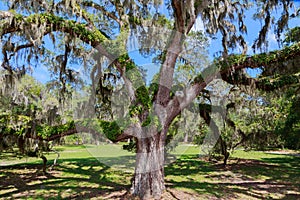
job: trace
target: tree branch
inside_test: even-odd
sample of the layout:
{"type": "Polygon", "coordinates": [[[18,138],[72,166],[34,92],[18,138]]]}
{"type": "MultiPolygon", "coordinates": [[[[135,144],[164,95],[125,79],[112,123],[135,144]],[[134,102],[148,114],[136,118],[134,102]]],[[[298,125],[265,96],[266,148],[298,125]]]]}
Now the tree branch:
{"type": "MultiPolygon", "coordinates": [[[[160,73],[159,87],[155,98],[156,100],[156,104],[160,107],[156,109],[158,113],[166,112],[167,116],[161,119],[166,125],[170,124],[177,114],[181,113],[181,99],[176,97],[171,100],[170,96],[170,92],[173,82],[173,77],[175,65],[178,57],[182,50],[182,45],[186,35],[191,29],[195,22],[196,18],[196,13],[195,4],[194,0],[182,1],[176,0],[171,1],[174,12],[175,23],[174,26],[174,31],[171,36],[168,48],[167,48],[164,62],[163,62],[160,73]],[[161,110],[164,109],[164,111],[161,110]]],[[[189,94],[189,98],[193,97],[193,93],[198,92],[196,90],[189,94]]],[[[201,9],[198,9],[197,13],[200,12],[201,9]]]]}
{"type": "Polygon", "coordinates": [[[16,52],[22,49],[29,48],[34,46],[35,45],[31,42],[32,43],[28,43],[26,44],[20,45],[14,48],[14,52],[16,52]]]}
{"type": "Polygon", "coordinates": [[[286,85],[296,84],[300,82],[299,81],[300,75],[296,73],[289,75],[274,77],[269,77],[256,79],[247,77],[245,74],[243,75],[242,69],[249,68],[270,68],[275,65],[300,57],[300,42],[285,48],[281,50],[274,51],[267,53],[257,54],[252,56],[240,55],[232,55],[228,57],[223,60],[216,61],[211,65],[204,70],[203,70],[201,74],[195,78],[191,86],[187,88],[184,92],[184,98],[180,97],[180,108],[183,109],[191,103],[200,93],[206,86],[209,83],[217,76],[215,75],[221,75],[222,79],[227,82],[231,84],[250,85],[256,86],[256,88],[261,89],[267,91],[271,91],[285,86],[286,85]]]}
{"type": "Polygon", "coordinates": [[[295,84],[299,84],[300,82],[300,73],[295,74],[291,75],[285,75],[277,77],[270,77],[256,78],[258,79],[248,77],[244,74],[240,74],[235,76],[236,72],[229,76],[222,76],[222,79],[227,82],[231,84],[236,84],[248,86],[251,86],[257,89],[259,89],[265,91],[271,91],[295,84]],[[232,79],[233,77],[237,77],[237,80],[232,79]]]}
{"type": "Polygon", "coordinates": [[[132,123],[134,124],[130,124],[130,126],[126,128],[127,129],[123,131],[122,134],[119,135],[114,142],[118,142],[124,140],[124,139],[128,139],[134,137],[140,137],[138,138],[142,137],[142,128],[140,124],[138,123],[132,123]]]}
{"type": "Polygon", "coordinates": [[[51,135],[45,138],[41,136],[36,136],[29,134],[31,133],[26,134],[26,136],[24,137],[29,138],[42,140],[49,141],[53,141],[53,140],[61,138],[67,136],[72,135],[76,133],[80,133],[84,132],[86,133],[90,133],[94,135],[100,135],[102,134],[92,128],[88,128],[83,126],[77,126],[74,128],[72,128],[63,132],[56,134],[51,135]]]}
{"type": "Polygon", "coordinates": [[[101,6],[98,4],[92,1],[84,1],[80,4],[84,5],[82,6],[91,7],[102,12],[104,15],[116,21],[119,25],[121,27],[123,26],[123,22],[113,13],[112,12],[108,12],[105,8],[106,7],[101,6]]]}
{"type": "Polygon", "coordinates": [[[178,57],[182,50],[182,46],[185,36],[194,24],[196,16],[195,17],[194,0],[187,0],[188,7],[184,1],[178,0],[172,0],[172,6],[174,11],[175,23],[175,27],[171,36],[170,41],[168,47],[166,51],[165,59],[162,66],[160,73],[159,88],[157,94],[156,100],[159,105],[166,107],[170,100],[170,90],[173,84],[173,80],[174,68],[178,57]]]}
{"type": "Polygon", "coordinates": [[[0,19],[10,18],[14,17],[14,14],[8,11],[0,11],[0,19]]]}
{"type": "MultiPolygon", "coordinates": [[[[33,17],[41,21],[45,21],[47,29],[46,33],[58,31],[70,34],[72,36],[76,37],[80,39],[84,42],[90,45],[99,51],[99,53],[108,58],[114,64],[124,80],[126,85],[130,92],[131,99],[135,99],[133,86],[129,79],[125,77],[125,64],[132,61],[130,59],[123,62],[127,62],[125,63],[120,62],[115,56],[107,51],[103,46],[103,42],[107,41],[107,38],[101,31],[94,27],[89,27],[88,25],[71,20],[67,20],[61,17],[56,16],[52,14],[46,13],[41,14],[37,14],[30,16],[22,18],[15,16],[15,23],[11,23],[5,24],[5,28],[2,32],[2,35],[9,34],[9,33],[18,32],[22,31],[23,24],[30,24],[33,17]]],[[[10,16],[14,15],[10,11],[10,16]]]]}

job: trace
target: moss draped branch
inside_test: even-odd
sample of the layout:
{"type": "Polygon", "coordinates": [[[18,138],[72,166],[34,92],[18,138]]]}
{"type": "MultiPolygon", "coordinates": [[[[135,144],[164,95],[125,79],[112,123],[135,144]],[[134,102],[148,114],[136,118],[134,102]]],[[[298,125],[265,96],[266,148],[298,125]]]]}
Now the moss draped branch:
{"type": "Polygon", "coordinates": [[[284,63],[290,62],[290,61],[295,59],[300,58],[300,42],[290,46],[283,48],[285,49],[255,55],[251,56],[239,55],[232,55],[227,59],[219,62],[218,64],[221,69],[221,75],[223,80],[231,84],[244,85],[253,86],[261,90],[270,91],[281,88],[287,85],[298,84],[300,76],[299,75],[299,70],[294,70],[289,75],[287,67],[284,63]],[[256,78],[252,78],[248,77],[242,69],[245,68],[260,68],[264,71],[273,71],[273,75],[264,77],[263,75],[269,73],[262,73],[262,76],[256,78]],[[276,71],[284,71],[287,73],[281,74],[276,74],[276,71]]]}
{"type": "MultiPolygon", "coordinates": [[[[268,53],[264,53],[258,54],[252,56],[242,55],[232,55],[222,59],[217,60],[210,66],[204,70],[203,70],[201,74],[195,78],[193,84],[198,84],[209,83],[211,79],[208,77],[212,77],[220,73],[223,80],[233,84],[243,84],[250,85],[250,78],[242,75],[243,74],[242,69],[249,68],[255,69],[256,68],[266,69],[273,68],[280,66],[284,67],[283,63],[294,59],[300,57],[300,42],[293,45],[288,46],[281,50],[272,51],[268,53]]],[[[268,79],[273,82],[279,81],[287,78],[290,75],[286,75],[281,77],[271,78],[274,80],[270,80],[270,77],[261,78],[255,81],[261,82],[268,79]]],[[[295,78],[299,75],[295,74],[291,74],[290,76],[295,78]]],[[[297,80],[290,82],[292,83],[297,80]]],[[[286,83],[289,84],[289,82],[286,83]]]]}
{"type": "Polygon", "coordinates": [[[58,125],[54,126],[46,125],[39,125],[35,127],[35,131],[29,131],[24,134],[25,138],[30,138],[48,141],[52,141],[66,136],[72,135],[76,133],[89,133],[95,136],[106,138],[113,142],[118,141],[118,138],[122,135],[123,131],[116,122],[112,122],[100,120],[90,120],[88,121],[71,121],[65,124],[58,125]],[[37,134],[31,134],[36,133],[37,134]]]}
{"type": "MultiPolygon", "coordinates": [[[[189,105],[204,89],[217,75],[221,75],[222,79],[227,82],[232,84],[243,85],[250,85],[255,87],[266,91],[270,91],[281,88],[287,85],[299,84],[300,80],[300,76],[298,72],[294,73],[282,75],[263,77],[257,79],[248,77],[242,69],[249,68],[256,69],[254,68],[269,69],[280,67],[280,65],[284,67],[286,65],[281,65],[282,63],[287,62],[300,57],[300,42],[299,42],[286,47],[281,50],[272,51],[268,53],[264,53],[258,54],[252,56],[242,55],[231,55],[225,58],[220,58],[216,60],[208,67],[202,71],[199,75],[195,77],[190,86],[184,91],[185,97],[180,99],[176,96],[174,96],[172,101],[177,103],[177,109],[174,107],[172,116],[174,116],[180,112],[180,109],[182,109],[189,105]]],[[[176,104],[172,104],[173,107],[176,104]]]]}
{"type": "Polygon", "coordinates": [[[296,57],[300,57],[300,42],[297,43],[286,47],[281,50],[272,51],[268,53],[266,53],[256,54],[252,56],[242,55],[231,55],[226,58],[223,60],[218,61],[217,64],[219,66],[221,73],[225,73],[230,70],[234,70],[246,68],[264,68],[271,67],[275,64],[280,63],[287,61],[296,57]]]}
{"type": "Polygon", "coordinates": [[[8,20],[2,22],[1,27],[1,32],[0,32],[2,36],[9,33],[18,32],[23,31],[24,27],[29,26],[33,24],[45,24],[47,28],[46,32],[53,31],[51,32],[59,31],[67,33],[76,37],[96,48],[99,45],[103,42],[107,40],[106,36],[99,30],[93,27],[88,27],[88,25],[84,23],[79,23],[73,20],[68,20],[50,13],[33,14],[26,17],[22,15],[18,14],[14,14],[13,12],[9,12],[11,13],[10,17],[13,16],[12,23],[8,20]]]}

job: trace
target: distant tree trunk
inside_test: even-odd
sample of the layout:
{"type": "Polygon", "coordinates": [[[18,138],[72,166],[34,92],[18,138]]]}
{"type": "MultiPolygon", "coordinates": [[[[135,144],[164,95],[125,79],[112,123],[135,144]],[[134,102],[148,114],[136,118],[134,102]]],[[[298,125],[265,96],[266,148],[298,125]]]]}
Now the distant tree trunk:
{"type": "Polygon", "coordinates": [[[25,139],[21,136],[19,136],[18,139],[18,147],[21,154],[24,154],[25,152],[25,139]]]}
{"type": "Polygon", "coordinates": [[[137,149],[135,171],[132,184],[131,193],[138,196],[142,199],[156,198],[160,198],[161,194],[165,191],[164,176],[164,139],[160,133],[156,133],[146,138],[137,138],[137,149]]]}
{"type": "Polygon", "coordinates": [[[47,158],[43,155],[41,157],[43,161],[43,173],[46,173],[47,162],[47,158]]]}
{"type": "Polygon", "coordinates": [[[226,143],[222,138],[222,136],[220,136],[219,139],[221,151],[222,155],[224,156],[223,161],[223,165],[225,166],[227,165],[227,161],[229,157],[230,154],[229,153],[227,149],[227,145],[226,143]]]}
{"type": "Polygon", "coordinates": [[[186,143],[190,142],[188,140],[189,136],[188,131],[185,132],[184,141],[182,142],[186,143]]]}

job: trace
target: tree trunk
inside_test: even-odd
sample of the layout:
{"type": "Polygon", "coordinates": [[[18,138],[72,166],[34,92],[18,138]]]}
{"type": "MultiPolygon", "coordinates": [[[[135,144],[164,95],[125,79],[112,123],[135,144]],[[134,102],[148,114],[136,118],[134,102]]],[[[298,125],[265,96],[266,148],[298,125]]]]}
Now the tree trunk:
{"type": "Polygon", "coordinates": [[[19,136],[18,139],[18,146],[19,150],[22,155],[25,153],[25,139],[21,136],[19,136]]]}
{"type": "Polygon", "coordinates": [[[221,152],[224,157],[223,161],[223,165],[225,166],[227,165],[227,161],[229,157],[230,154],[229,153],[227,150],[227,146],[226,142],[222,139],[222,136],[220,136],[219,139],[220,144],[221,152]]]}
{"type": "Polygon", "coordinates": [[[42,154],[41,158],[43,161],[43,169],[42,167],[43,173],[46,173],[47,163],[47,158],[43,155],[42,154]]]}
{"type": "Polygon", "coordinates": [[[164,191],[165,190],[164,177],[164,141],[162,136],[158,133],[146,138],[137,138],[137,147],[136,162],[135,173],[133,179],[131,191],[132,194],[138,196],[142,199],[147,199],[152,198],[159,199],[164,191]]]}

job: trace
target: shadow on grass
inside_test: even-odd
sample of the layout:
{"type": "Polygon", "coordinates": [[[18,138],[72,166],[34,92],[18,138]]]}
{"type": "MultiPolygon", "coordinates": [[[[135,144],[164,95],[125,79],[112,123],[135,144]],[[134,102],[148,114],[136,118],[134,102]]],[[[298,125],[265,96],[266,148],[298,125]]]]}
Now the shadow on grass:
{"type": "MultiPolygon", "coordinates": [[[[300,176],[299,157],[284,156],[277,158],[266,158],[261,161],[239,159],[231,161],[229,165],[225,168],[219,165],[207,162],[199,159],[195,156],[187,155],[172,163],[165,167],[166,181],[167,187],[171,189],[187,189],[194,192],[199,198],[203,197],[222,199],[271,199],[277,197],[283,199],[295,199],[300,198],[299,193],[300,184],[298,180],[300,176]]],[[[22,164],[6,166],[0,168],[0,199],[31,198],[35,199],[39,198],[46,199],[89,199],[95,197],[105,197],[110,199],[121,198],[130,189],[130,181],[133,173],[127,172],[123,170],[116,170],[98,161],[102,159],[106,159],[105,162],[113,165],[122,162],[122,167],[126,168],[133,163],[133,156],[122,156],[112,158],[97,158],[63,159],[59,161],[59,165],[53,170],[44,175],[40,170],[41,164],[22,164]]]]}
{"type": "Polygon", "coordinates": [[[259,178],[263,176],[267,181],[278,182],[282,182],[300,184],[300,158],[293,156],[285,155],[281,157],[271,158],[261,158],[262,162],[253,160],[245,160],[240,163],[236,165],[232,165],[232,171],[234,172],[241,173],[253,178],[259,178]]]}
{"type": "Polygon", "coordinates": [[[135,162],[135,156],[129,156],[129,155],[127,156],[109,157],[96,157],[96,158],[99,162],[104,164],[108,166],[110,166],[115,169],[117,169],[128,172],[134,172],[135,162]]]}
{"type": "Polygon", "coordinates": [[[167,185],[171,188],[185,188],[193,191],[201,195],[208,195],[208,198],[227,199],[271,199],[275,198],[286,199],[300,199],[300,182],[299,178],[300,176],[299,157],[285,156],[278,158],[267,158],[263,159],[263,162],[254,160],[247,160],[239,159],[232,162],[226,167],[216,164],[206,162],[196,158],[195,156],[183,156],[180,160],[168,166],[165,171],[166,173],[167,185]]]}
{"type": "Polygon", "coordinates": [[[0,169],[0,189],[1,187],[0,197],[5,199],[12,198],[29,198],[56,199],[75,198],[84,199],[101,196],[104,196],[117,191],[127,191],[130,186],[130,178],[132,174],[112,170],[111,168],[101,163],[96,158],[86,158],[82,159],[64,159],[54,170],[50,171],[46,174],[44,174],[39,170],[41,165],[35,164],[21,164],[2,167],[0,169]]]}

